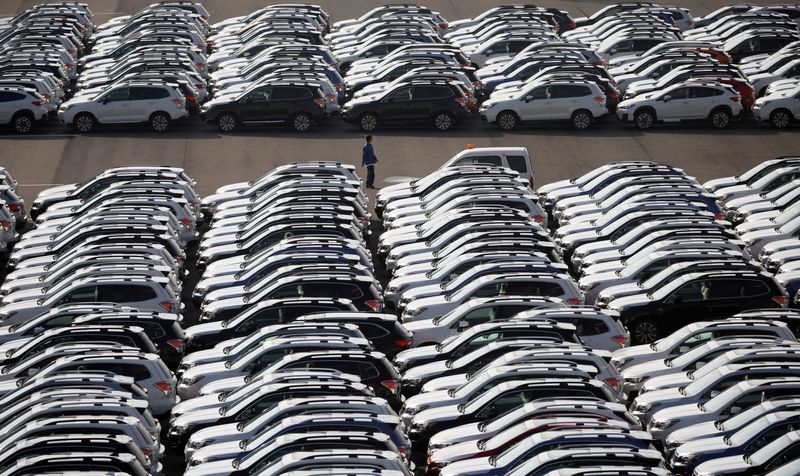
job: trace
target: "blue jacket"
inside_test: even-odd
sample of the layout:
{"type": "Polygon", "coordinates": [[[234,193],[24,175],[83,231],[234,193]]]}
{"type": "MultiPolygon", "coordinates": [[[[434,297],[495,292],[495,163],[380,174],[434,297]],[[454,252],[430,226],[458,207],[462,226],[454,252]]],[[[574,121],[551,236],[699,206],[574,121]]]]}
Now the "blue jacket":
{"type": "Polygon", "coordinates": [[[362,165],[366,166],[373,165],[378,161],[377,157],[375,156],[373,147],[371,143],[367,143],[363,146],[362,155],[362,165]]]}

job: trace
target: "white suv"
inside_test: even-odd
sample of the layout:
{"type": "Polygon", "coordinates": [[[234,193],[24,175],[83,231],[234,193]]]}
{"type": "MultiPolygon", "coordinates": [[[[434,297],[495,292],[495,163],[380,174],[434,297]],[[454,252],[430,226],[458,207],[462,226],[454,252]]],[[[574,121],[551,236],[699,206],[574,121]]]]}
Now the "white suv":
{"type": "Polygon", "coordinates": [[[728,127],[734,119],[741,117],[743,110],[739,94],[726,85],[712,82],[707,83],[693,82],[691,83],[680,83],[661,90],[640,95],[620,102],[617,108],[617,117],[624,122],[631,121],[640,129],[649,129],[657,122],[677,122],[695,120],[709,120],[714,127],[720,129],[728,127]]]}
{"type": "Polygon", "coordinates": [[[18,134],[25,134],[31,132],[36,121],[42,120],[46,119],[48,114],[46,100],[36,92],[22,88],[14,88],[4,87],[0,89],[0,124],[10,124],[18,134]]]}
{"type": "Polygon", "coordinates": [[[113,86],[101,94],[88,96],[79,95],[62,104],[58,112],[59,121],[64,124],[73,125],[78,132],[87,133],[93,130],[97,124],[141,123],[146,121],[156,132],[164,132],[169,128],[171,121],[186,117],[188,113],[184,96],[177,89],[165,84],[145,84],[127,83],[113,86]]]}
{"type": "Polygon", "coordinates": [[[588,129],[595,119],[608,113],[606,106],[606,95],[597,84],[586,81],[553,81],[533,83],[519,90],[493,95],[481,105],[479,112],[482,120],[489,123],[496,123],[502,130],[512,130],[521,122],[569,120],[575,129],[588,129]]]}
{"type": "Polygon", "coordinates": [[[753,106],[752,111],[756,120],[761,121],[769,121],[773,127],[780,129],[788,127],[793,120],[800,116],[800,83],[796,83],[792,88],[782,88],[768,94],[756,100],[753,106]]]}

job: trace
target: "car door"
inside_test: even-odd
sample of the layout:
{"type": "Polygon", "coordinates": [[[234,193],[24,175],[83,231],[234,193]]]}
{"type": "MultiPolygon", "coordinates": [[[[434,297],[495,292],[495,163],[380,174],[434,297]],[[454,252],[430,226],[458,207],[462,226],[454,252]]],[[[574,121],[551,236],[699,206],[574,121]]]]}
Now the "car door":
{"type": "Polygon", "coordinates": [[[22,98],[22,95],[17,93],[6,91],[0,91],[0,123],[3,124],[10,122],[13,115],[16,111],[16,107],[12,103],[22,98]]]}
{"type": "Polygon", "coordinates": [[[676,290],[661,303],[659,303],[656,310],[664,322],[669,323],[668,328],[677,328],[685,322],[698,319],[698,316],[704,316],[706,311],[706,300],[708,289],[703,280],[696,280],[687,283],[676,290]]]}
{"type": "Polygon", "coordinates": [[[157,111],[156,100],[168,96],[168,92],[162,88],[149,87],[145,86],[132,86],[130,89],[129,115],[128,122],[142,122],[149,119],[150,111],[157,111]]]}
{"type": "Polygon", "coordinates": [[[307,89],[293,86],[273,86],[272,94],[269,99],[268,108],[269,120],[273,122],[284,122],[288,120],[294,109],[293,104],[297,101],[309,98],[310,93],[307,89]]]}
{"type": "Polygon", "coordinates": [[[664,121],[679,121],[688,114],[689,102],[688,94],[690,88],[686,87],[680,87],[671,90],[665,95],[661,96],[661,104],[657,111],[659,118],[664,121]]]}
{"type": "Polygon", "coordinates": [[[444,101],[448,98],[452,99],[453,94],[450,88],[442,86],[416,86],[412,88],[412,99],[407,120],[415,121],[424,120],[430,117],[436,112],[443,110],[448,110],[452,108],[444,106],[444,101]]]}
{"type": "Polygon", "coordinates": [[[591,91],[588,87],[581,85],[555,85],[550,87],[551,110],[550,115],[551,119],[562,120],[566,120],[570,118],[573,111],[579,108],[581,102],[585,101],[585,97],[591,95],[591,91]]]}
{"type": "Polygon", "coordinates": [[[524,121],[538,121],[550,119],[551,109],[552,102],[550,98],[550,86],[539,86],[522,98],[519,111],[520,119],[524,121]]]}
{"type": "Polygon", "coordinates": [[[405,86],[394,91],[382,100],[382,105],[380,113],[382,120],[388,123],[394,123],[406,121],[410,117],[412,106],[412,86],[405,86]]]}
{"type": "MultiPolygon", "coordinates": [[[[708,287],[706,303],[707,312],[709,317],[729,317],[739,312],[742,308],[743,293],[745,290],[743,281],[739,280],[710,280],[703,283],[708,287]]],[[[756,285],[764,283],[755,282],[756,285]]]]}
{"type": "Polygon", "coordinates": [[[686,110],[686,117],[690,119],[704,119],[708,116],[712,109],[721,103],[721,100],[724,96],[720,90],[714,88],[702,87],[690,87],[688,97],[689,106],[686,110]]]}
{"type": "Polygon", "coordinates": [[[98,121],[102,123],[116,123],[121,121],[130,116],[130,87],[126,86],[122,86],[113,89],[98,100],[95,114],[98,121]]]}
{"type": "Polygon", "coordinates": [[[268,121],[269,114],[269,102],[272,92],[272,87],[267,86],[255,89],[240,99],[239,100],[239,106],[238,110],[240,119],[246,123],[259,123],[268,121]]]}

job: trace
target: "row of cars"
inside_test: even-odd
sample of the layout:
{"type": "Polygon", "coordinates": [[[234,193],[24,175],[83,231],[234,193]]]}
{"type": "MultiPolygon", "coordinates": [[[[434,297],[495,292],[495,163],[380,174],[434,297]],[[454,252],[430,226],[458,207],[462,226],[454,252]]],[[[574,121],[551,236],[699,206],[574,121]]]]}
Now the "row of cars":
{"type": "Polygon", "coordinates": [[[191,297],[200,309],[200,323],[186,329],[189,352],[177,369],[180,403],[172,409],[167,443],[185,454],[187,475],[281,474],[296,471],[346,466],[349,471],[371,468],[381,474],[412,474],[411,447],[400,426],[401,378],[389,359],[410,344],[410,335],[392,314],[382,314],[381,286],[374,276],[371,254],[366,245],[371,217],[359,177],[352,166],[329,162],[301,162],[278,167],[253,182],[226,185],[202,201],[211,225],[200,242],[198,266],[203,273],[191,297]]]}
{"type": "MultiPolygon", "coordinates": [[[[158,419],[166,417],[178,400],[175,371],[186,350],[187,337],[183,329],[181,296],[187,243],[198,239],[197,224],[203,219],[194,181],[181,169],[166,167],[125,167],[107,170],[84,182],[44,190],[32,203],[29,219],[32,223],[9,254],[6,278],[0,290],[2,365],[0,384],[3,401],[3,474],[67,474],[71,471],[103,471],[142,476],[162,473],[165,448],[161,440],[162,426],[158,419]]],[[[3,181],[10,187],[17,185],[8,174],[3,181]]]]}
{"type": "Polygon", "coordinates": [[[711,182],[705,187],[678,168],[648,162],[622,162],[601,167],[577,178],[545,185],[537,190],[554,223],[554,238],[569,263],[587,302],[618,313],[636,343],[651,343],[700,316],[704,318],[722,318],[750,308],[786,306],[790,299],[783,287],[754,258],[759,254],[732,229],[720,202],[736,194],[736,189],[711,182]]]}

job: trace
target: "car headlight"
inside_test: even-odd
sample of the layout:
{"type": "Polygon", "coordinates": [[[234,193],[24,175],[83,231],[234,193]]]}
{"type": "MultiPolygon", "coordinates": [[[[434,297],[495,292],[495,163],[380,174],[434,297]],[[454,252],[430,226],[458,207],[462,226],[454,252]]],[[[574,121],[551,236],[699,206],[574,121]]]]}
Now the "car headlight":
{"type": "Polygon", "coordinates": [[[421,314],[425,312],[428,308],[426,307],[421,307],[411,312],[410,316],[416,316],[421,314]]]}
{"type": "Polygon", "coordinates": [[[170,429],[170,434],[175,435],[181,435],[185,433],[188,429],[188,425],[175,425],[177,426],[172,426],[170,429]]]}
{"type": "Polygon", "coordinates": [[[651,422],[651,428],[657,430],[665,430],[669,428],[679,421],[676,419],[670,419],[668,420],[660,420],[651,422]]]}
{"type": "Polygon", "coordinates": [[[646,404],[636,404],[634,408],[634,411],[638,412],[645,413],[652,409],[653,405],[649,403],[644,403],[646,404]]]}
{"type": "Polygon", "coordinates": [[[409,429],[409,433],[412,434],[417,434],[425,432],[427,425],[419,423],[413,423],[409,429]]]}
{"type": "Polygon", "coordinates": [[[675,463],[683,465],[687,465],[692,463],[697,457],[696,455],[688,455],[676,454],[674,457],[675,463]]]}
{"type": "Polygon", "coordinates": [[[402,413],[409,416],[413,416],[429,408],[429,405],[420,405],[422,406],[415,407],[405,408],[402,413]]]}
{"type": "Polygon", "coordinates": [[[191,386],[199,382],[205,378],[205,376],[199,375],[200,376],[184,378],[181,379],[181,383],[182,385],[191,386]]]}
{"type": "Polygon", "coordinates": [[[636,384],[641,383],[644,379],[644,377],[624,377],[624,382],[627,383],[632,384],[636,384]]]}
{"type": "Polygon", "coordinates": [[[189,442],[188,447],[194,450],[198,450],[213,443],[214,440],[208,439],[204,439],[206,440],[194,440],[189,442]]]}
{"type": "MultiPolygon", "coordinates": [[[[419,378],[411,378],[409,379],[403,379],[403,386],[417,386],[423,381],[419,378]]],[[[427,408],[427,406],[422,406],[420,407],[416,407],[419,408],[427,408]]],[[[416,412],[420,411],[418,408],[416,412]]],[[[416,413],[412,413],[410,414],[414,414],[416,413]]],[[[404,361],[403,364],[405,363],[404,361]]]]}

